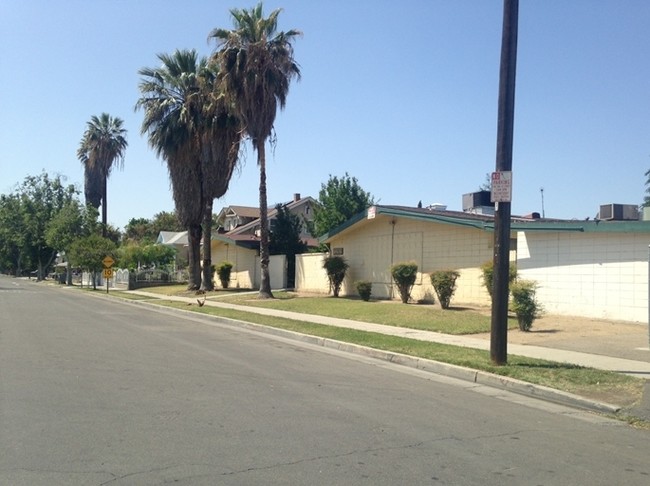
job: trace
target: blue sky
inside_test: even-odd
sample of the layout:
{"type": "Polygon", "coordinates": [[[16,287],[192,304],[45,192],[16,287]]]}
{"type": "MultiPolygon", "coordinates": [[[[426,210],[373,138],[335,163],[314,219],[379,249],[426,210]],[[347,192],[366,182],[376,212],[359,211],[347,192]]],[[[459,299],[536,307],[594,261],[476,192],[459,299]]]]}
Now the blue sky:
{"type": "MultiPolygon", "coordinates": [[[[295,53],[303,79],[291,86],[287,106],[276,120],[277,146],[267,152],[269,205],[290,200],[294,192],[315,197],[330,175],[351,174],[381,204],[409,205],[443,203],[456,210],[462,209],[462,194],[477,190],[495,166],[498,80],[503,4],[496,0],[269,0],[264,3],[266,13],[281,6],[280,30],[301,29],[305,35],[295,43],[295,53]]],[[[123,171],[114,171],[108,185],[108,220],[121,229],[133,216],[151,218],[156,212],[174,210],[166,167],[139,133],[143,113],[132,110],[138,97],[139,68],[158,66],[156,54],[191,47],[208,56],[215,46],[206,39],[213,27],[231,27],[230,7],[250,8],[256,1],[158,0],[3,0],[0,4],[0,75],[3,91],[0,101],[0,193],[9,192],[28,175],[61,173],[82,189],[83,171],[75,153],[89,117],[105,112],[124,120],[129,142],[123,171]]],[[[640,204],[644,198],[646,170],[650,169],[650,2],[643,0],[521,0],[520,7],[513,170],[513,214],[543,210],[540,190],[543,186],[546,217],[577,218],[595,217],[601,203],[640,204]]],[[[215,210],[227,205],[258,205],[258,173],[255,154],[249,146],[224,198],[215,201],[215,210]]]]}

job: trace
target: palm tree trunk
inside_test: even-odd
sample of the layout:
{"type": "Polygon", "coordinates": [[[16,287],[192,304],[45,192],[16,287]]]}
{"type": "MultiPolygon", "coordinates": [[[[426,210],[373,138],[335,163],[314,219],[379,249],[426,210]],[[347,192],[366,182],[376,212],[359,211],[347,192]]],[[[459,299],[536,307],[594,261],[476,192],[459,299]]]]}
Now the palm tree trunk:
{"type": "Polygon", "coordinates": [[[214,291],[214,285],[211,258],[211,245],[212,223],[213,199],[207,196],[205,211],[203,219],[203,257],[202,280],[202,290],[207,291],[214,291]]]}
{"type": "Polygon", "coordinates": [[[271,291],[269,269],[269,230],[267,204],[266,177],[265,162],[265,143],[263,141],[257,145],[258,159],[258,163],[260,170],[259,201],[260,205],[260,222],[261,226],[260,245],[260,255],[261,277],[258,299],[274,298],[271,291]]]}
{"type": "Polygon", "coordinates": [[[189,275],[188,290],[199,290],[201,286],[200,248],[202,232],[201,224],[193,224],[188,226],[188,246],[189,268],[189,275]]]}
{"type": "Polygon", "coordinates": [[[107,236],[107,175],[103,176],[102,200],[102,235],[105,239],[107,236]]]}

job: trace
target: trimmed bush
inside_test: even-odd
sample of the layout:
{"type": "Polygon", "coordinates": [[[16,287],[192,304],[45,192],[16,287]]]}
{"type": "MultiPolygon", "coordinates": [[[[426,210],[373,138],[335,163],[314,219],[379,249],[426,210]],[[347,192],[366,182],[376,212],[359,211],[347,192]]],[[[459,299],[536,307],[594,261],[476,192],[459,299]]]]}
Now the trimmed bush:
{"type": "Polygon", "coordinates": [[[516,314],[520,330],[526,332],[530,330],[534,321],[543,314],[543,308],[536,298],[537,282],[529,280],[519,280],[511,286],[512,299],[511,308],[516,314]]]}
{"type": "Polygon", "coordinates": [[[233,266],[232,262],[226,261],[221,261],[216,267],[216,272],[218,276],[219,280],[221,284],[224,289],[228,289],[231,273],[233,266]]]}
{"type": "Polygon", "coordinates": [[[406,263],[397,263],[390,268],[392,277],[398,289],[402,303],[408,303],[411,291],[417,277],[418,265],[414,262],[410,262],[406,263]]]}
{"type": "Polygon", "coordinates": [[[356,289],[361,298],[365,301],[369,301],[370,299],[372,288],[372,283],[368,281],[356,281],[355,284],[356,289]]]}
{"type": "Polygon", "coordinates": [[[442,308],[447,309],[449,308],[451,300],[456,289],[456,281],[460,276],[460,272],[453,270],[441,270],[439,271],[435,271],[430,274],[430,279],[442,308]]]}
{"type": "MultiPolygon", "coordinates": [[[[493,261],[489,261],[481,265],[482,276],[483,282],[490,296],[492,296],[493,283],[494,273],[493,261]]],[[[517,278],[517,271],[516,264],[511,262],[509,265],[509,278],[508,276],[509,288],[513,283],[517,278]]]]}
{"type": "Polygon", "coordinates": [[[337,256],[331,256],[324,258],[323,267],[326,271],[333,294],[334,298],[339,296],[340,289],[345,278],[346,273],[349,266],[343,257],[337,256]]]}

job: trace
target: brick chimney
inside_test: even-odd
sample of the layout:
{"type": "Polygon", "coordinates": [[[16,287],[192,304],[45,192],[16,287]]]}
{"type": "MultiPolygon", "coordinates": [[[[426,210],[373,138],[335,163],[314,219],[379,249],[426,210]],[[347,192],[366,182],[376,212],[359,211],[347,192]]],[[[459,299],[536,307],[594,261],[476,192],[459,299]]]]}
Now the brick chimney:
{"type": "Polygon", "coordinates": [[[301,197],[300,193],[294,193],[293,197],[293,201],[296,202],[300,200],[301,198],[301,197]]]}

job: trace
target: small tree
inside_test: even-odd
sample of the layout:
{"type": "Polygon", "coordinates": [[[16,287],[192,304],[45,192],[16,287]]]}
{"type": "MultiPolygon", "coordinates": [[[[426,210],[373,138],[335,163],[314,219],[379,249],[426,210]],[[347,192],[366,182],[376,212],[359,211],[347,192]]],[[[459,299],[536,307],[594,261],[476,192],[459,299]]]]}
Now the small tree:
{"type": "Polygon", "coordinates": [[[411,291],[416,279],[418,267],[415,262],[410,262],[406,263],[400,263],[394,264],[391,268],[391,274],[400,294],[402,303],[408,303],[411,291]]]}
{"type": "Polygon", "coordinates": [[[430,274],[431,281],[441,306],[444,310],[449,308],[451,299],[456,289],[456,281],[460,276],[460,272],[453,270],[443,270],[439,271],[435,271],[430,274]]]}
{"type": "MultiPolygon", "coordinates": [[[[483,282],[490,296],[492,296],[493,282],[494,270],[493,261],[489,261],[481,265],[482,276],[483,282]]],[[[517,273],[516,264],[511,262],[509,265],[509,274],[508,279],[509,287],[511,287],[513,283],[517,278],[517,273]]]]}
{"type": "Polygon", "coordinates": [[[537,282],[529,280],[519,280],[511,286],[512,298],[512,302],[511,306],[517,317],[520,330],[526,332],[530,330],[535,319],[539,318],[543,313],[543,306],[537,301],[536,296],[537,282]]]}
{"type": "Polygon", "coordinates": [[[233,266],[232,262],[226,261],[221,261],[216,267],[216,272],[223,288],[227,289],[229,286],[230,277],[233,266]]]}
{"type": "Polygon", "coordinates": [[[102,270],[103,266],[102,260],[107,256],[116,257],[116,247],[114,242],[98,235],[92,235],[77,240],[70,246],[70,262],[74,265],[93,274],[93,289],[96,289],[96,275],[102,270]]]}
{"type": "Polygon", "coordinates": [[[333,294],[334,297],[338,297],[343,282],[348,268],[349,266],[343,257],[337,256],[328,256],[323,263],[323,267],[326,271],[333,294]]]}
{"type": "Polygon", "coordinates": [[[368,281],[356,281],[355,284],[356,289],[363,301],[369,301],[370,299],[372,288],[372,283],[368,281]]]}

